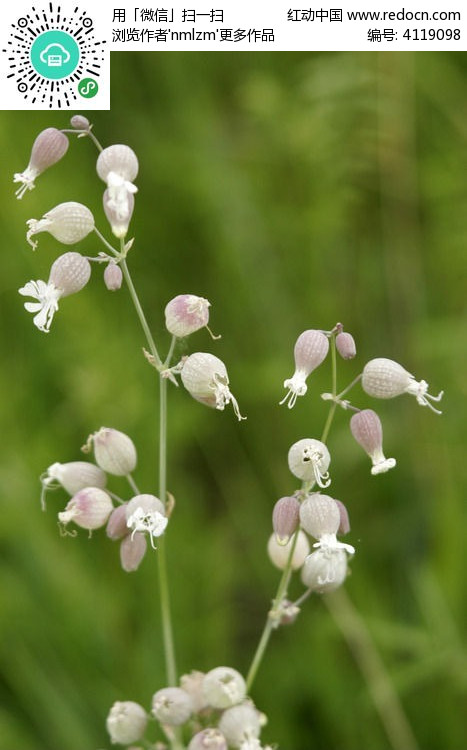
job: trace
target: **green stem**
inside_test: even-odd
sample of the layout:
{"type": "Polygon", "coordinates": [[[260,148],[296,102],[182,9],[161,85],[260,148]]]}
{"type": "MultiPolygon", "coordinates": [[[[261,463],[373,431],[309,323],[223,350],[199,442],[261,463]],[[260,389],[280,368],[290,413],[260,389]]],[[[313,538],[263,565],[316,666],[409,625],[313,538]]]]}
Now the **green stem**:
{"type": "Polygon", "coordinates": [[[129,474],[125,476],[131,488],[135,494],[136,495],[140,494],[139,490],[131,474],[129,474]]]}
{"type": "Polygon", "coordinates": [[[122,259],[120,263],[123,273],[126,282],[134,305],[143,330],[151,353],[158,367],[162,366],[162,361],[159,355],[153,338],[137,294],[125,259],[122,259]]]}
{"type": "MultiPolygon", "coordinates": [[[[337,367],[336,354],[335,335],[331,335],[331,354],[332,376],[332,394],[335,399],[337,392],[337,367]]],[[[330,407],[321,437],[321,442],[326,443],[336,410],[337,405],[335,401],[333,401],[330,407]]]]}
{"type": "Polygon", "coordinates": [[[367,685],[368,689],[385,730],[391,746],[395,750],[418,750],[418,744],[393,684],[363,620],[349,598],[345,588],[341,588],[331,594],[322,597],[353,654],[367,685]]]}

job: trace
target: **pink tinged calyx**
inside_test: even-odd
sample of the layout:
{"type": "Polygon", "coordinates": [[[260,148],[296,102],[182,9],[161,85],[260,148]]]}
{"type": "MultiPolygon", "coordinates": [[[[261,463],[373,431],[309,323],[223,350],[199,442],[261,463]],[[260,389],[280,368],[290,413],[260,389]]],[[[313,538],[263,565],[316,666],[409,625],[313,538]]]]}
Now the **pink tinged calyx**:
{"type": "Polygon", "coordinates": [[[89,261],[78,253],[70,252],[62,255],[52,264],[48,283],[41,280],[31,281],[18,290],[21,295],[34,298],[37,302],[27,302],[23,305],[27,311],[34,314],[33,322],[39,330],[45,332],[49,331],[55,313],[58,309],[58,302],[60,298],[76,293],[86,285],[90,277],[91,271],[89,261]]]}
{"type": "Polygon", "coordinates": [[[393,458],[386,459],[384,455],[382,446],[383,438],[382,424],[376,412],[370,409],[365,409],[353,415],[350,421],[350,427],[352,434],[355,439],[363,448],[370,457],[372,462],[371,474],[376,475],[386,472],[396,465],[396,460],[393,458]]]}
{"type": "Polygon", "coordinates": [[[231,403],[238,420],[247,419],[240,414],[238,403],[229,388],[229,380],[225,364],[218,358],[210,353],[196,352],[185,359],[181,366],[181,378],[184,386],[193,398],[217,410],[224,410],[225,406],[231,403]]]}
{"type": "Polygon", "coordinates": [[[354,546],[337,541],[337,535],[341,521],[341,516],[339,508],[335,500],[329,496],[318,493],[312,493],[305,498],[300,507],[300,520],[302,528],[309,534],[319,541],[312,546],[319,548],[332,551],[338,549],[346,551],[348,554],[353,555],[355,551],[354,546]]]}
{"type": "Polygon", "coordinates": [[[316,482],[320,488],[327,488],[331,482],[328,470],[331,458],[328,450],[325,444],[318,440],[306,438],[298,441],[291,446],[288,455],[288,463],[290,471],[298,478],[307,481],[316,482]]]}
{"type": "Polygon", "coordinates": [[[213,335],[208,327],[210,302],[206,299],[192,294],[183,294],[175,297],[165,306],[165,318],[167,330],[174,336],[181,338],[187,336],[204,327],[207,329],[213,338],[220,338],[213,335]]]}
{"type": "Polygon", "coordinates": [[[136,496],[130,500],[126,507],[127,526],[131,533],[133,539],[137,533],[145,533],[149,534],[151,546],[155,549],[154,539],[162,535],[167,527],[168,519],[164,514],[164,504],[156,497],[149,494],[144,494],[136,496]]]}
{"type": "Polygon", "coordinates": [[[298,528],[299,520],[300,504],[295,496],[289,497],[281,497],[276,503],[273,510],[273,527],[277,542],[281,545],[287,544],[290,538],[298,528]]]}
{"type": "Polygon", "coordinates": [[[32,190],[35,186],[34,181],[41,173],[61,159],[65,154],[68,148],[69,142],[67,136],[59,130],[55,128],[47,128],[38,135],[34,142],[28,166],[22,173],[16,173],[14,176],[14,182],[19,182],[21,185],[16,192],[17,199],[21,199],[27,190],[32,190]]]}
{"type": "Polygon", "coordinates": [[[129,436],[113,428],[102,427],[96,432],[91,434],[82,450],[88,453],[93,446],[96,463],[105,471],[116,476],[125,476],[131,473],[136,468],[137,460],[137,455],[135,445],[129,436]]]}
{"type": "Polygon", "coordinates": [[[292,408],[295,404],[297,397],[305,395],[307,391],[306,378],[324,361],[329,349],[329,342],[327,337],[322,331],[311,329],[303,332],[298,338],[294,347],[295,367],[295,371],[292,377],[284,381],[284,387],[288,389],[287,394],[279,404],[287,403],[288,408],[292,408]]]}
{"type": "Polygon", "coordinates": [[[64,511],[58,514],[60,524],[64,526],[71,522],[84,529],[93,530],[104,526],[108,519],[113,509],[112,501],[110,497],[104,490],[94,487],[87,487],[75,494],[68,503],[64,511]]]}
{"type": "Polygon", "coordinates": [[[90,130],[91,126],[89,120],[85,116],[77,114],[71,117],[70,122],[71,126],[77,130],[90,130]]]}
{"type": "Polygon", "coordinates": [[[57,462],[48,467],[45,473],[40,478],[42,487],[41,500],[42,509],[45,510],[45,494],[48,490],[52,490],[61,486],[71,495],[73,495],[83,488],[91,486],[101,488],[105,488],[107,478],[105,473],[97,466],[89,462],[76,461],[62,464],[57,462]]]}
{"type": "Polygon", "coordinates": [[[227,742],[224,736],[218,728],[208,727],[194,734],[188,745],[187,750],[228,750],[227,742]]]}
{"type": "Polygon", "coordinates": [[[64,244],[74,244],[85,238],[95,227],[94,218],[92,212],[83,204],[71,201],[59,204],[46,213],[40,220],[30,219],[27,222],[28,227],[27,240],[32,247],[36,249],[38,242],[31,240],[32,236],[45,231],[49,233],[60,242],[64,244]]]}
{"type": "Polygon", "coordinates": [[[120,266],[116,262],[110,261],[106,266],[103,277],[106,288],[110,291],[114,291],[120,289],[122,284],[123,276],[120,266]]]}
{"type": "Polygon", "coordinates": [[[133,572],[137,570],[147,550],[147,544],[145,535],[142,533],[136,533],[132,535],[129,534],[122,539],[120,546],[120,558],[122,569],[126,572],[133,572]]]}
{"type": "Polygon", "coordinates": [[[356,355],[356,347],[354,339],[352,335],[348,332],[340,331],[336,336],[335,342],[337,351],[344,360],[353,359],[356,355]]]}
{"type": "Polygon", "coordinates": [[[376,398],[389,399],[405,393],[414,395],[418,403],[423,406],[427,406],[434,412],[438,414],[442,413],[433,406],[432,402],[439,402],[444,394],[443,390],[436,396],[429,394],[427,381],[422,380],[417,382],[415,378],[398,363],[386,358],[377,358],[370,361],[365,365],[362,375],[362,387],[367,394],[376,398]]]}

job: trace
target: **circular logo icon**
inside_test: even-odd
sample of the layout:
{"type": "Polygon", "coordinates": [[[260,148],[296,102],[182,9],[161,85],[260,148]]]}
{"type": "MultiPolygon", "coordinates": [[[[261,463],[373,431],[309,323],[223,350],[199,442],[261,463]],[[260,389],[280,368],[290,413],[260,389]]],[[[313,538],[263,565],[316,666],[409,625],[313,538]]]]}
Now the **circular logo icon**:
{"type": "Polygon", "coordinates": [[[92,78],[84,78],[79,82],[78,87],[78,91],[81,96],[88,99],[93,97],[97,94],[98,90],[98,83],[92,78]]]}
{"type": "Polygon", "coordinates": [[[31,47],[30,54],[31,63],[36,72],[45,79],[56,80],[62,79],[70,76],[77,67],[80,59],[80,52],[79,47],[75,39],[69,34],[63,31],[57,30],[50,30],[39,35],[34,41],[31,47]]]}

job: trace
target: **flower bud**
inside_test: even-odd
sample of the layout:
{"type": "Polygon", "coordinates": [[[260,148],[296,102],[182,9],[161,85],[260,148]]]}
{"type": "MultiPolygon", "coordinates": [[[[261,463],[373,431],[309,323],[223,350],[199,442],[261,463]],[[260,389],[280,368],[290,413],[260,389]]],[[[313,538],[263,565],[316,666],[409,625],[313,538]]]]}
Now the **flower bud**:
{"type": "Polygon", "coordinates": [[[85,116],[81,115],[75,115],[71,117],[70,123],[72,127],[78,130],[90,130],[90,122],[85,116]]]}
{"type": "Polygon", "coordinates": [[[38,242],[30,240],[32,236],[45,231],[51,234],[55,239],[64,244],[74,244],[85,238],[95,227],[93,214],[86,206],[80,203],[71,201],[59,204],[45,214],[41,220],[29,219],[27,222],[28,227],[27,240],[32,247],[36,249],[38,242]]]}
{"type": "Polygon", "coordinates": [[[224,709],[239,703],[244,700],[246,693],[246,686],[245,681],[241,674],[235,669],[228,667],[218,667],[208,672],[203,679],[203,693],[206,703],[214,708],[224,709]]]}
{"type": "Polygon", "coordinates": [[[415,396],[417,401],[420,405],[427,406],[436,413],[441,414],[430,402],[439,402],[444,394],[442,390],[436,397],[428,393],[428,385],[423,379],[419,382],[397,362],[386,358],[377,358],[370,361],[365,365],[362,375],[362,387],[367,394],[376,398],[389,399],[404,393],[408,393],[415,396]]]}
{"type": "Polygon", "coordinates": [[[121,238],[125,237],[127,233],[134,209],[134,193],[129,191],[123,196],[119,193],[115,194],[111,189],[107,189],[104,193],[103,198],[103,203],[104,211],[111,227],[112,232],[116,237],[121,238]]]}
{"type": "Polygon", "coordinates": [[[339,527],[337,531],[337,535],[344,535],[350,532],[350,522],[348,512],[345,505],[339,500],[335,500],[339,510],[340,516],[340,520],[339,527]]]}
{"type": "Polygon", "coordinates": [[[318,549],[306,558],[301,573],[301,578],[304,585],[318,593],[325,593],[337,589],[344,581],[347,575],[347,557],[343,549],[326,550],[322,549],[318,549]]]}
{"type": "Polygon", "coordinates": [[[123,538],[120,545],[120,559],[122,568],[126,572],[133,572],[137,570],[145,554],[147,547],[147,543],[144,534],[140,533],[137,533],[128,535],[123,538]]]}
{"type": "Polygon", "coordinates": [[[152,713],[161,724],[166,724],[174,726],[182,725],[190,718],[193,708],[191,698],[183,689],[176,687],[168,687],[160,690],[155,693],[152,700],[152,713]]]}
{"type": "Polygon", "coordinates": [[[365,409],[353,415],[350,421],[350,428],[353,436],[371,458],[372,464],[371,474],[376,475],[387,471],[396,465],[396,460],[393,458],[386,459],[384,455],[382,447],[383,435],[381,422],[376,412],[370,409],[365,409]]]}
{"type": "Polygon", "coordinates": [[[296,497],[282,497],[276,503],[273,510],[273,515],[272,519],[274,531],[278,544],[287,544],[290,538],[295,532],[299,523],[299,518],[300,504],[296,497]]]}
{"type": "Polygon", "coordinates": [[[79,292],[88,283],[91,273],[91,267],[89,261],[83,256],[76,252],[67,252],[55,260],[51,267],[48,284],[52,284],[60,293],[59,297],[64,297],[79,292]]]}
{"type": "Polygon", "coordinates": [[[341,357],[345,360],[351,359],[356,356],[356,347],[355,342],[353,336],[349,333],[342,331],[337,334],[335,341],[336,348],[341,357]]]}
{"type": "Polygon", "coordinates": [[[216,728],[208,728],[196,733],[191,739],[187,750],[228,750],[227,742],[223,734],[216,728]]]}
{"type": "Polygon", "coordinates": [[[109,538],[114,541],[120,539],[129,534],[129,530],[127,526],[127,514],[126,516],[127,503],[120,504],[112,512],[107,523],[106,529],[106,533],[109,538]]]}
{"type": "Polygon", "coordinates": [[[312,493],[305,498],[300,507],[300,521],[303,528],[306,532],[318,540],[324,534],[336,534],[340,524],[340,514],[339,509],[334,499],[326,495],[319,493],[312,493]]]}
{"type": "Polygon", "coordinates": [[[198,352],[187,357],[182,366],[181,377],[183,384],[192,397],[204,404],[219,410],[224,410],[225,406],[231,402],[236,415],[239,420],[246,419],[241,416],[237,402],[229,388],[229,381],[225,364],[218,358],[210,353],[198,352]]]}
{"type": "Polygon", "coordinates": [[[191,294],[183,294],[175,297],[165,306],[165,317],[167,330],[174,336],[181,338],[187,336],[208,325],[210,303],[207,299],[191,294]]]}
{"type": "Polygon", "coordinates": [[[104,471],[96,465],[89,462],[79,461],[75,461],[62,464],[57,462],[49,466],[45,474],[41,480],[43,485],[50,487],[55,482],[59,483],[71,496],[86,487],[96,487],[101,489],[105,487],[107,479],[104,471]]]}
{"type": "Polygon", "coordinates": [[[14,182],[20,182],[21,186],[16,192],[17,199],[21,199],[27,190],[31,190],[35,187],[34,180],[38,176],[49,167],[59,161],[65,154],[68,148],[69,142],[67,136],[59,130],[55,128],[47,128],[38,135],[33,144],[29,163],[26,169],[21,173],[14,174],[14,182]]]}
{"type": "Polygon", "coordinates": [[[145,710],[137,703],[130,701],[115,702],[110,711],[106,720],[106,727],[112,743],[127,745],[142,739],[146,730],[147,722],[147,715],[145,710]]]}
{"type": "Polygon", "coordinates": [[[297,477],[305,481],[316,482],[320,488],[327,488],[331,482],[329,475],[328,468],[331,460],[329,452],[325,444],[318,440],[314,439],[302,439],[293,444],[290,449],[288,455],[288,463],[290,471],[297,477]]]}
{"type": "MultiPolygon", "coordinates": [[[[289,540],[286,545],[278,544],[275,534],[272,534],[269,539],[267,547],[268,554],[271,561],[276,567],[282,570],[286,568],[288,561],[292,544],[294,543],[294,539],[289,540]]],[[[303,564],[305,559],[310,552],[310,545],[307,536],[303,531],[299,530],[293,553],[291,564],[292,570],[298,570],[303,564]]]]}
{"type": "Polygon", "coordinates": [[[203,681],[205,674],[202,672],[196,670],[192,670],[189,674],[182,675],[180,679],[180,687],[189,694],[192,700],[194,713],[197,713],[207,706],[202,689],[203,681]]]}
{"type": "Polygon", "coordinates": [[[109,291],[113,291],[117,290],[121,288],[123,275],[121,269],[119,265],[113,262],[109,262],[106,266],[104,272],[104,282],[106,287],[109,291]]]}
{"type": "Polygon", "coordinates": [[[102,427],[99,431],[89,436],[85,449],[88,450],[91,442],[93,444],[96,463],[105,471],[116,476],[125,476],[131,473],[135,469],[137,461],[136,449],[132,440],[125,434],[115,429],[102,427]]]}
{"type": "Polygon", "coordinates": [[[94,487],[87,487],[75,494],[68,503],[64,511],[57,515],[61,524],[66,525],[71,522],[84,529],[93,530],[102,527],[107,521],[113,509],[112,501],[109,495],[101,489],[94,487]]]}
{"type": "Polygon", "coordinates": [[[252,746],[247,743],[259,737],[261,729],[261,725],[260,714],[251,703],[244,703],[242,704],[228,708],[223,714],[219,722],[219,729],[225,737],[229,745],[235,748],[248,748],[252,746]]]}
{"type": "Polygon", "coordinates": [[[303,396],[307,391],[306,379],[314,369],[315,369],[324,361],[329,349],[329,342],[327,337],[322,331],[310,329],[303,332],[298,338],[294,347],[295,367],[295,371],[292,377],[284,381],[284,387],[289,390],[283,400],[279,404],[287,403],[289,408],[293,407],[298,396],[303,396]]]}
{"type": "Polygon", "coordinates": [[[105,182],[109,182],[109,174],[113,172],[121,177],[126,181],[131,182],[136,178],[139,169],[138,160],[133,150],[127,145],[116,144],[104,149],[99,155],[97,160],[96,169],[99,177],[105,182]]]}

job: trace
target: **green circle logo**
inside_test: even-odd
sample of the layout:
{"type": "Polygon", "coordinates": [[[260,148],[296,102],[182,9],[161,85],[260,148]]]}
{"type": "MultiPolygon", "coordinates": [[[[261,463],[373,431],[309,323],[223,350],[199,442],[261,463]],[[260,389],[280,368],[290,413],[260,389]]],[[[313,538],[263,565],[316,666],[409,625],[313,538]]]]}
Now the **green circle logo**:
{"type": "Polygon", "coordinates": [[[36,72],[44,78],[52,80],[57,80],[65,78],[72,74],[78,65],[80,57],[80,51],[77,43],[71,35],[65,32],[57,30],[52,30],[40,34],[34,41],[31,47],[30,53],[31,63],[36,72]]]}
{"type": "Polygon", "coordinates": [[[98,83],[92,78],[87,77],[81,80],[78,85],[78,91],[81,96],[88,99],[93,97],[97,94],[98,90],[98,83]]]}

